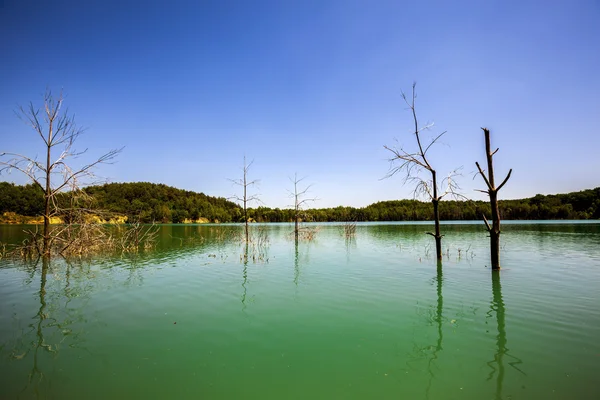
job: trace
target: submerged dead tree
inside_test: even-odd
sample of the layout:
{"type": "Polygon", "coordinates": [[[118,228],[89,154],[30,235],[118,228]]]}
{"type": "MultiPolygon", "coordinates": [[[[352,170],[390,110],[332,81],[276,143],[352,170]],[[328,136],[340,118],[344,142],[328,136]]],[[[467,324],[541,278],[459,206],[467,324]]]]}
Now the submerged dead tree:
{"type": "Polygon", "coordinates": [[[255,201],[261,201],[257,195],[249,195],[248,190],[249,188],[258,184],[259,180],[248,181],[248,173],[254,161],[247,163],[245,155],[244,157],[243,176],[239,179],[229,179],[232,183],[238,186],[242,187],[242,196],[236,195],[229,198],[242,203],[243,207],[243,214],[245,226],[245,239],[247,244],[249,241],[249,223],[248,218],[247,207],[248,203],[255,201]]]}
{"type": "Polygon", "coordinates": [[[447,131],[441,133],[435,137],[425,146],[422,141],[421,133],[433,127],[433,122],[420,128],[415,103],[417,96],[415,89],[417,84],[413,82],[411,99],[403,92],[402,97],[412,114],[414,125],[414,134],[417,147],[416,151],[408,152],[402,147],[397,148],[384,145],[384,147],[394,155],[390,158],[390,170],[386,176],[390,177],[400,172],[404,174],[404,184],[410,183],[415,185],[414,197],[424,197],[430,200],[433,206],[435,231],[426,233],[435,238],[436,248],[436,256],[438,263],[442,263],[442,250],[441,241],[443,236],[440,231],[439,202],[448,194],[457,195],[458,187],[454,179],[458,174],[457,170],[451,172],[447,177],[442,180],[442,186],[446,186],[444,191],[439,189],[437,172],[429,162],[427,153],[431,148],[447,131]],[[431,178],[422,177],[423,171],[427,171],[431,178]]]}
{"type": "Polygon", "coordinates": [[[490,235],[491,257],[491,266],[492,270],[500,270],[499,254],[500,244],[500,217],[497,194],[500,189],[506,184],[512,173],[512,169],[510,169],[507,175],[499,186],[496,187],[494,178],[493,157],[499,148],[491,152],[490,130],[486,128],[482,128],[485,137],[485,141],[487,164],[487,177],[477,161],[476,163],[479,173],[484,180],[487,186],[488,190],[478,190],[489,195],[492,219],[491,227],[485,215],[482,215],[487,229],[490,235]]]}
{"type": "Polygon", "coordinates": [[[58,197],[60,193],[68,189],[73,190],[73,185],[78,182],[82,183],[94,178],[93,169],[100,164],[110,163],[119,154],[122,149],[114,149],[78,168],[68,164],[70,161],[83,155],[88,150],[78,151],[74,149],[75,142],[84,131],[75,124],[74,116],[68,113],[68,109],[63,109],[64,98],[62,91],[58,97],[54,97],[51,91],[47,90],[44,96],[43,109],[36,108],[31,101],[28,107],[20,107],[17,112],[18,116],[28,125],[32,128],[42,141],[44,154],[40,161],[35,156],[29,156],[17,153],[5,152],[0,152],[0,173],[16,170],[22,173],[44,192],[43,229],[41,235],[41,245],[38,245],[39,240],[37,231],[32,239],[39,254],[45,257],[50,256],[53,242],[50,226],[51,218],[59,215],[58,202],[58,197]]]}
{"type": "Polygon", "coordinates": [[[309,198],[305,197],[308,192],[312,186],[312,184],[302,188],[297,187],[304,178],[299,179],[296,172],[292,181],[294,186],[294,190],[292,193],[290,190],[290,195],[294,200],[294,237],[296,242],[298,242],[299,238],[300,229],[299,224],[303,216],[303,206],[310,202],[314,202],[318,200],[317,198],[309,198]]]}

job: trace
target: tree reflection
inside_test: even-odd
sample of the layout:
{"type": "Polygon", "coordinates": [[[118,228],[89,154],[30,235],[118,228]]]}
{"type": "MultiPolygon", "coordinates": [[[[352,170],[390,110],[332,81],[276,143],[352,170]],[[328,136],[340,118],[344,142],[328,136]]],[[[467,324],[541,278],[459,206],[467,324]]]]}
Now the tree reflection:
{"type": "Polygon", "coordinates": [[[248,275],[249,244],[246,240],[242,256],[243,260],[243,269],[242,274],[243,280],[242,285],[243,292],[241,297],[242,307],[242,311],[245,312],[246,308],[247,287],[248,275]]]}
{"type": "MultiPolygon", "coordinates": [[[[83,336],[73,330],[76,325],[87,322],[79,307],[70,303],[76,299],[76,304],[87,299],[92,288],[90,271],[83,268],[77,268],[65,260],[51,260],[47,258],[40,258],[24,265],[28,275],[25,281],[25,285],[34,285],[38,288],[33,292],[36,299],[35,313],[29,318],[25,328],[21,328],[18,336],[11,342],[2,343],[0,347],[9,351],[9,360],[15,363],[13,367],[14,371],[27,370],[25,382],[19,390],[22,381],[18,380],[4,389],[10,392],[11,388],[16,389],[21,397],[41,397],[51,382],[43,367],[48,365],[47,358],[57,358],[63,346],[80,349],[83,336]],[[25,367],[31,362],[30,367],[25,367]],[[79,286],[80,281],[84,284],[79,286]]],[[[16,311],[13,318],[19,328],[21,320],[16,311]]]]}
{"type": "Polygon", "coordinates": [[[352,250],[356,249],[357,247],[356,237],[353,235],[349,236],[346,236],[345,239],[346,259],[347,263],[351,263],[351,254],[352,250]]]}
{"type": "Polygon", "coordinates": [[[47,276],[50,262],[48,258],[44,257],[42,260],[42,266],[40,282],[39,298],[40,306],[36,315],[37,320],[36,333],[36,339],[33,357],[33,365],[29,375],[27,385],[24,390],[32,384],[35,378],[39,384],[45,376],[38,366],[39,354],[40,349],[53,353],[56,353],[56,349],[53,348],[45,342],[43,328],[43,322],[48,318],[46,298],[46,290],[47,276]]]}
{"type": "Polygon", "coordinates": [[[298,241],[296,238],[295,242],[294,255],[294,283],[297,288],[298,285],[300,276],[299,255],[298,245],[298,241]]]}
{"type": "Polygon", "coordinates": [[[431,388],[436,375],[435,373],[436,363],[440,354],[443,349],[443,328],[444,318],[443,311],[444,307],[443,290],[443,277],[442,264],[437,262],[437,271],[436,275],[432,280],[436,288],[436,303],[430,310],[428,316],[428,323],[435,326],[436,337],[434,343],[424,346],[420,346],[415,343],[414,348],[415,356],[410,357],[407,363],[410,369],[414,369],[411,365],[413,361],[419,361],[426,360],[426,367],[429,378],[426,390],[426,398],[429,399],[431,388]]]}
{"type": "Polygon", "coordinates": [[[428,361],[428,372],[430,376],[429,382],[426,391],[426,398],[429,398],[429,395],[433,380],[435,377],[433,370],[434,361],[438,359],[438,354],[443,348],[443,292],[442,294],[443,281],[442,262],[437,263],[436,287],[437,301],[435,314],[433,319],[437,329],[437,340],[430,357],[428,361]]]}
{"type": "Polygon", "coordinates": [[[301,282],[301,278],[303,274],[303,267],[305,267],[309,264],[310,258],[310,252],[312,244],[310,241],[305,241],[294,244],[294,275],[293,282],[297,289],[301,282]]]}
{"type": "Polygon", "coordinates": [[[493,379],[496,374],[496,389],[495,398],[499,400],[503,398],[503,387],[505,376],[505,357],[509,358],[508,364],[523,375],[525,373],[516,366],[523,362],[518,358],[508,354],[505,317],[505,305],[503,299],[499,271],[493,271],[492,276],[492,292],[493,296],[487,316],[491,318],[495,312],[497,329],[496,342],[496,352],[493,360],[487,363],[491,370],[488,376],[488,381],[493,379]]]}
{"type": "Polygon", "coordinates": [[[256,230],[253,226],[247,238],[245,236],[238,238],[241,242],[242,249],[241,250],[240,261],[243,265],[242,272],[242,293],[241,297],[242,307],[244,313],[247,307],[248,272],[248,268],[250,261],[254,264],[261,263],[269,263],[269,253],[270,239],[267,226],[258,226],[256,230]]]}

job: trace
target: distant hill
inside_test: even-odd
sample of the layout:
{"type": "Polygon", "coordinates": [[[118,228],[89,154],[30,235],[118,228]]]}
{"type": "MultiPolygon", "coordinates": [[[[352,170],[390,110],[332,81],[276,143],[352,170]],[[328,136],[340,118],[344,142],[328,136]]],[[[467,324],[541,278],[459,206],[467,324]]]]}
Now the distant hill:
{"type": "MultiPolygon", "coordinates": [[[[162,184],[143,182],[135,183],[113,183],[88,187],[83,190],[93,197],[93,208],[104,210],[127,216],[129,221],[170,223],[189,222],[201,220],[208,222],[238,222],[242,214],[238,205],[224,198],[210,196],[200,193],[178,189],[162,184]]],[[[29,216],[37,216],[43,213],[43,193],[41,189],[33,184],[21,186],[5,182],[0,182],[0,215],[6,212],[13,212],[20,215],[29,216]]]]}
{"type": "MultiPolygon", "coordinates": [[[[143,182],[136,183],[114,183],[87,187],[84,191],[93,197],[92,207],[128,216],[129,221],[172,223],[200,221],[213,222],[239,222],[243,219],[240,206],[224,198],[208,196],[204,194],[178,189],[162,184],[143,182]]],[[[600,219],[600,186],[598,188],[563,194],[549,195],[537,195],[531,198],[512,200],[500,200],[499,207],[503,219],[531,220],[548,219],[600,219]]],[[[393,200],[377,202],[363,208],[343,207],[305,210],[304,220],[323,222],[330,221],[423,221],[432,219],[432,203],[413,200],[393,200]]],[[[42,214],[43,206],[43,194],[40,188],[31,184],[22,186],[0,181],[0,215],[6,212],[11,212],[25,216],[38,216],[42,214]]],[[[478,220],[483,213],[490,217],[489,203],[484,201],[441,201],[440,206],[440,215],[442,220],[478,220]]],[[[259,222],[288,222],[293,220],[293,210],[264,207],[249,209],[249,217],[259,222]]]]}
{"type": "Polygon", "coordinates": [[[139,220],[143,222],[180,223],[186,220],[195,221],[202,219],[212,222],[216,221],[225,222],[239,221],[242,214],[238,205],[224,198],[210,196],[200,193],[178,189],[167,185],[144,182],[134,183],[111,183],[98,186],[86,187],[85,192],[94,197],[95,206],[101,209],[127,215],[130,220],[139,220]]]}

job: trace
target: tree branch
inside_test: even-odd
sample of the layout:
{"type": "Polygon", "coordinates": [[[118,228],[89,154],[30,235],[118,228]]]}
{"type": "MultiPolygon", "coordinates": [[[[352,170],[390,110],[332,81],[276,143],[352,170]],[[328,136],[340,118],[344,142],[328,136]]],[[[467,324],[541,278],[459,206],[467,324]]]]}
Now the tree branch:
{"type": "Polygon", "coordinates": [[[488,231],[491,231],[492,229],[489,224],[485,215],[486,214],[482,214],[482,216],[488,231]]]}
{"type": "Polygon", "coordinates": [[[503,181],[498,187],[497,190],[500,190],[506,183],[510,177],[512,172],[512,169],[510,169],[506,177],[503,181]]]}
{"type": "Polygon", "coordinates": [[[490,190],[493,190],[493,188],[488,179],[485,175],[478,162],[476,162],[476,165],[479,171],[479,172],[483,178],[486,184],[490,190]]]}

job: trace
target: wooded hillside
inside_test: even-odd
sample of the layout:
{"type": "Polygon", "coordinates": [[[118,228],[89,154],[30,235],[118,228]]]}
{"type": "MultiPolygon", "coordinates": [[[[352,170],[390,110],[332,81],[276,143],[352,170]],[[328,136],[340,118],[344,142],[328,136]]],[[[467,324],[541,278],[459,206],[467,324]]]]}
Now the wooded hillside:
{"type": "MultiPolygon", "coordinates": [[[[241,207],[227,199],[179,189],[162,184],[139,182],[135,183],[116,183],[87,187],[84,191],[93,197],[93,207],[125,215],[132,221],[168,223],[179,223],[188,220],[196,221],[203,218],[211,222],[240,222],[242,218],[241,207]]],[[[502,219],[525,220],[554,219],[600,219],[600,187],[597,188],[564,194],[548,195],[537,195],[531,198],[499,201],[502,219]]],[[[305,220],[318,222],[337,221],[423,221],[432,219],[432,203],[412,200],[379,201],[364,208],[345,207],[341,206],[333,208],[311,209],[305,211],[305,220]]],[[[43,194],[40,188],[34,185],[20,186],[5,182],[0,182],[0,213],[9,212],[27,216],[39,216],[43,211],[43,194]]],[[[441,201],[440,206],[440,215],[442,220],[479,220],[483,212],[490,217],[489,202],[479,201],[441,201]]],[[[264,207],[249,209],[249,217],[259,222],[289,222],[294,220],[294,210],[264,207]]]]}

